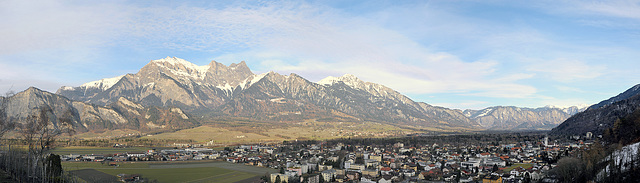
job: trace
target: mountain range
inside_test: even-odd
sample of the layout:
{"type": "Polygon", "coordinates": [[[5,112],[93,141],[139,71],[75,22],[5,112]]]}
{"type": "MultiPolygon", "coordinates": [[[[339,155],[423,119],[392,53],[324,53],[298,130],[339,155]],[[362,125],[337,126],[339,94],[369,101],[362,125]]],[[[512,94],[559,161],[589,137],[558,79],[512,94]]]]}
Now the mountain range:
{"type": "Polygon", "coordinates": [[[176,129],[195,126],[203,122],[213,122],[217,120],[240,119],[279,123],[294,122],[302,120],[333,121],[371,121],[395,125],[452,129],[490,129],[515,130],[550,129],[584,108],[574,107],[568,108],[546,107],[533,109],[508,106],[499,106],[478,110],[463,110],[445,108],[414,101],[408,97],[384,85],[363,81],[349,73],[339,77],[328,77],[317,82],[312,82],[296,74],[283,75],[273,72],[254,74],[244,61],[236,64],[226,65],[214,61],[204,66],[199,66],[179,58],[169,57],[151,61],[136,73],[86,83],[76,87],[62,86],[55,94],[32,88],[10,97],[12,112],[8,115],[17,118],[24,118],[27,110],[40,106],[49,106],[56,108],[54,116],[65,110],[72,111],[78,128],[90,130],[122,128],[138,129],[145,131],[164,129],[176,129]]]}

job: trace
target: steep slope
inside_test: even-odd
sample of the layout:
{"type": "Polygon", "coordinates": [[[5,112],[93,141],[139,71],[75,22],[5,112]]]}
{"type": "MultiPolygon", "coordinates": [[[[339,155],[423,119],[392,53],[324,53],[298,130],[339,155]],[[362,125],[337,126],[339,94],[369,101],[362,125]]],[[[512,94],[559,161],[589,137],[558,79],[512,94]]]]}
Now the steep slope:
{"type": "Polygon", "coordinates": [[[535,129],[539,130],[550,129],[571,116],[562,110],[557,108],[548,108],[546,107],[533,109],[531,108],[521,108],[510,106],[497,106],[495,107],[491,107],[480,110],[465,110],[463,113],[473,120],[477,121],[484,128],[495,130],[520,130],[535,129]]]}
{"type": "MultiPolygon", "coordinates": [[[[83,86],[88,84],[78,87],[62,87],[56,93],[70,98],[100,105],[105,105],[117,101],[120,97],[124,97],[133,101],[138,102],[146,106],[176,106],[189,109],[215,107],[222,105],[233,93],[235,89],[245,86],[247,81],[256,76],[249,69],[244,62],[237,64],[233,64],[228,67],[216,62],[212,62],[205,66],[199,66],[178,58],[172,57],[151,61],[141,69],[138,73],[125,75],[109,87],[93,87],[88,90],[83,86]]],[[[89,83],[101,83],[92,85],[110,86],[97,81],[89,83]]]]}
{"type": "MultiPolygon", "coordinates": [[[[33,87],[31,87],[26,90],[9,97],[5,100],[7,108],[5,110],[7,117],[18,123],[25,123],[24,120],[29,116],[35,114],[35,109],[43,107],[49,107],[53,116],[57,116],[62,117],[66,111],[71,111],[73,115],[71,121],[72,121],[71,125],[74,127],[80,127],[80,130],[84,130],[79,116],[74,111],[73,102],[64,97],[46,92],[33,87]]],[[[57,117],[52,118],[53,126],[57,126],[59,122],[57,117]]],[[[117,116],[113,121],[119,121],[117,116]]]]}
{"type": "Polygon", "coordinates": [[[588,109],[595,109],[608,105],[612,104],[616,102],[630,98],[636,95],[640,94],[640,84],[638,84],[628,89],[624,92],[620,94],[603,101],[600,102],[589,107],[588,109]]]}
{"type": "Polygon", "coordinates": [[[44,91],[32,87],[24,91],[16,94],[8,98],[7,116],[18,122],[23,122],[26,117],[32,114],[36,109],[49,106],[52,110],[51,115],[55,126],[58,122],[58,118],[63,116],[67,112],[71,112],[72,125],[76,131],[80,132],[91,131],[102,131],[112,129],[131,129],[145,131],[177,129],[194,126],[198,123],[193,120],[189,120],[184,112],[173,109],[166,109],[155,107],[145,107],[122,98],[115,102],[109,106],[103,107],[91,104],[70,100],[62,96],[44,91]],[[155,126],[152,124],[159,124],[160,127],[155,126]]]}
{"type": "Polygon", "coordinates": [[[557,135],[581,135],[587,132],[591,132],[595,134],[603,134],[603,130],[613,127],[614,122],[619,119],[623,119],[632,114],[632,113],[640,108],[640,94],[638,94],[638,88],[639,84],[616,96],[592,106],[588,109],[569,118],[549,133],[557,135]],[[634,96],[628,96],[634,93],[636,93],[634,96]]]}

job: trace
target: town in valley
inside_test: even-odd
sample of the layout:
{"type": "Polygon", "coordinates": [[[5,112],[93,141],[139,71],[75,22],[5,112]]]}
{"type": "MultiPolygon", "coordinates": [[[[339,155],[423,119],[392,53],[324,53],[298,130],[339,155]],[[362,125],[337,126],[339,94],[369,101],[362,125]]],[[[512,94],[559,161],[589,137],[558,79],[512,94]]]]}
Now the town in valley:
{"type": "MultiPolygon", "coordinates": [[[[457,135],[435,137],[425,136],[402,137],[387,139],[366,138],[340,139],[324,141],[286,141],[282,143],[228,146],[221,150],[215,150],[202,144],[167,144],[173,148],[152,149],[142,152],[129,152],[113,154],[75,154],[61,155],[62,161],[77,162],[100,162],[105,166],[113,166],[117,169],[119,164],[143,161],[168,161],[207,162],[216,161],[275,169],[277,173],[266,173],[260,178],[266,182],[431,182],[557,182],[556,173],[552,171],[559,159],[587,148],[598,139],[591,132],[581,136],[573,136],[568,139],[560,139],[550,140],[547,135],[537,132],[520,133],[457,135]]],[[[115,144],[113,148],[129,148],[123,144],[115,144]]]]}

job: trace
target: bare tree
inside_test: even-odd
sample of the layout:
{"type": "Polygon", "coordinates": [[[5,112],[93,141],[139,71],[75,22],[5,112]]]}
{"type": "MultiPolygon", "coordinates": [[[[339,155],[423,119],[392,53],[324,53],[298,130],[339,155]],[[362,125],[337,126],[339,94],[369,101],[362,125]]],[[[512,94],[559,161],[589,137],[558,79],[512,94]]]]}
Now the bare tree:
{"type": "Polygon", "coordinates": [[[15,124],[8,115],[7,112],[10,100],[10,97],[14,94],[12,93],[14,92],[10,91],[4,94],[4,96],[0,96],[0,138],[4,136],[5,133],[14,129],[15,128],[15,124]]]}
{"type": "MultiPolygon", "coordinates": [[[[71,134],[75,131],[72,130],[72,115],[71,111],[67,111],[59,118],[57,120],[53,114],[53,110],[48,105],[40,108],[35,109],[35,112],[27,117],[24,122],[20,124],[19,132],[28,147],[28,156],[29,174],[35,175],[46,172],[44,171],[39,171],[39,167],[44,167],[44,161],[46,153],[51,147],[55,141],[55,138],[66,133],[71,134]]],[[[47,175],[43,175],[43,178],[47,178],[47,175]]]]}

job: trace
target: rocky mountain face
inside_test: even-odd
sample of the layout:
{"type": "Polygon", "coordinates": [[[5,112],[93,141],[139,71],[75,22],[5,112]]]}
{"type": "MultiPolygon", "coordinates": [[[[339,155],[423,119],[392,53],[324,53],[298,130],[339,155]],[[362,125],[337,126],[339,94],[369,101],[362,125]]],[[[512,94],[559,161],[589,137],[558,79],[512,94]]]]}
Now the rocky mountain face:
{"type": "Polygon", "coordinates": [[[261,74],[253,74],[244,62],[227,66],[213,61],[205,66],[198,66],[178,58],[166,58],[152,61],[135,74],[128,74],[120,77],[93,82],[77,87],[61,87],[57,93],[72,99],[100,105],[107,105],[122,97],[145,106],[179,107],[202,118],[245,117],[259,120],[276,121],[288,121],[304,119],[339,120],[364,120],[423,126],[440,125],[466,127],[480,127],[477,123],[461,117],[461,112],[444,108],[436,108],[415,102],[396,91],[382,85],[365,82],[349,74],[339,77],[329,77],[317,83],[311,82],[295,74],[283,75],[272,72],[261,74]]]}
{"type": "Polygon", "coordinates": [[[463,111],[434,106],[420,102],[416,102],[394,90],[382,85],[363,81],[352,75],[348,74],[338,77],[328,77],[316,83],[295,74],[283,75],[273,72],[254,74],[244,62],[227,66],[214,61],[202,67],[175,57],[169,57],[158,60],[152,60],[137,73],[87,83],[77,87],[62,87],[56,93],[68,98],[100,106],[112,107],[122,99],[146,107],[176,108],[197,117],[198,121],[231,118],[242,118],[265,121],[296,121],[308,119],[331,121],[376,121],[394,124],[429,127],[454,127],[500,129],[549,129],[567,118],[578,109],[539,108],[534,109],[511,107],[494,107],[481,110],[469,110],[463,111]]]}
{"type": "Polygon", "coordinates": [[[553,128],[572,115],[560,108],[555,108],[545,107],[533,109],[531,108],[522,108],[510,106],[497,106],[495,107],[491,107],[480,110],[466,110],[463,112],[466,116],[480,124],[484,128],[492,130],[547,130],[553,128]]]}
{"type": "Polygon", "coordinates": [[[587,132],[591,132],[594,134],[603,134],[604,129],[613,128],[613,127],[616,120],[628,118],[632,114],[640,110],[640,93],[637,92],[640,85],[637,85],[624,92],[607,100],[601,102],[593,106],[588,109],[569,118],[551,131],[551,134],[560,135],[583,135],[587,132]]]}
{"type": "Polygon", "coordinates": [[[47,107],[52,109],[49,115],[51,115],[53,120],[53,125],[58,125],[59,119],[65,115],[65,113],[70,113],[72,125],[75,130],[80,132],[89,131],[102,131],[112,129],[131,129],[149,132],[183,128],[197,125],[197,121],[189,119],[189,116],[177,108],[145,107],[123,98],[119,98],[114,102],[107,106],[100,106],[77,101],[69,100],[68,98],[32,87],[24,91],[16,94],[5,100],[8,104],[6,109],[7,117],[19,123],[23,123],[28,116],[33,114],[37,109],[47,107]]]}

